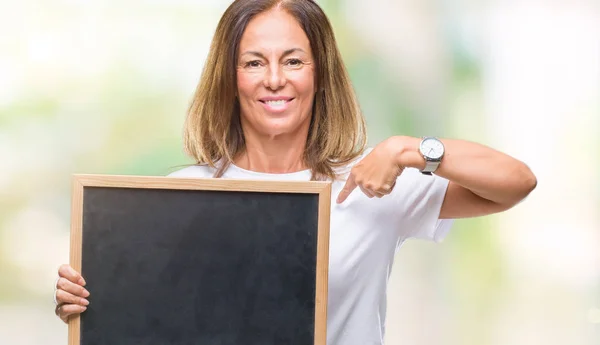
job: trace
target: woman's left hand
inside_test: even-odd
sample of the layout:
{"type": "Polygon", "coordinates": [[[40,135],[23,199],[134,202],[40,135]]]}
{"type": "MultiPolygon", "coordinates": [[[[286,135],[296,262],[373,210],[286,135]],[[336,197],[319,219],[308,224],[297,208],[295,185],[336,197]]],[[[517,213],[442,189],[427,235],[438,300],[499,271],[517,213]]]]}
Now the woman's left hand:
{"type": "Polygon", "coordinates": [[[370,198],[375,197],[380,198],[391,193],[395,185],[396,179],[403,171],[406,165],[401,164],[403,154],[408,152],[407,139],[413,139],[406,137],[390,137],[376,146],[369,154],[353,167],[344,187],[338,196],[337,201],[338,204],[344,202],[355,188],[359,187],[364,194],[370,198]]]}

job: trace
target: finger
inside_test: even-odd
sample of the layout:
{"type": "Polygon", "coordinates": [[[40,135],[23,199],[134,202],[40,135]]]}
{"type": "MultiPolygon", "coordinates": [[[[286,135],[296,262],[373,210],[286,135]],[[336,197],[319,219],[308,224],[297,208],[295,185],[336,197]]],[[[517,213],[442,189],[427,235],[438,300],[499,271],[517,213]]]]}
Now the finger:
{"type": "Polygon", "coordinates": [[[376,196],[379,195],[384,196],[390,194],[392,190],[392,187],[389,185],[383,185],[383,186],[375,191],[376,196]]]}
{"type": "Polygon", "coordinates": [[[83,277],[69,265],[65,264],[60,266],[59,271],[58,269],[59,276],[65,278],[74,283],[76,283],[82,286],[83,286],[87,285],[83,277]]]}
{"type": "Polygon", "coordinates": [[[56,300],[58,301],[59,305],[62,304],[75,304],[83,306],[85,306],[89,305],[89,301],[87,299],[80,297],[74,295],[63,290],[57,290],[56,293],[56,300]]]}
{"type": "Polygon", "coordinates": [[[381,193],[387,193],[391,192],[392,187],[390,186],[392,185],[386,184],[382,186],[379,191],[381,193]]]}
{"type": "Polygon", "coordinates": [[[386,194],[387,196],[387,193],[377,192],[372,193],[374,194],[374,197],[379,198],[381,198],[385,196],[386,194]]]}
{"type": "Polygon", "coordinates": [[[380,187],[375,187],[375,185],[371,183],[362,184],[358,183],[359,186],[365,195],[371,198],[375,197],[380,198],[390,193],[390,189],[389,185],[384,185],[380,187]]]}
{"type": "Polygon", "coordinates": [[[357,186],[354,179],[354,175],[351,173],[348,178],[342,190],[338,195],[337,202],[339,204],[345,201],[346,199],[357,186]]]}
{"type": "Polygon", "coordinates": [[[90,295],[89,291],[82,286],[77,284],[73,283],[65,278],[60,278],[58,279],[56,287],[58,289],[63,290],[67,292],[76,296],[83,297],[87,297],[90,295]]]}
{"type": "Polygon", "coordinates": [[[369,198],[373,198],[375,195],[371,190],[361,185],[359,187],[363,193],[364,194],[369,198]]]}
{"type": "Polygon", "coordinates": [[[79,314],[83,312],[87,309],[86,307],[74,304],[65,304],[58,307],[57,312],[58,316],[65,322],[68,322],[69,317],[73,315],[79,314]]]}
{"type": "Polygon", "coordinates": [[[379,193],[381,193],[385,195],[390,194],[393,190],[396,184],[396,180],[393,180],[391,183],[385,184],[380,187],[377,191],[379,193]]]}
{"type": "Polygon", "coordinates": [[[393,179],[389,185],[389,190],[391,191],[395,188],[397,181],[397,179],[393,179]]]}

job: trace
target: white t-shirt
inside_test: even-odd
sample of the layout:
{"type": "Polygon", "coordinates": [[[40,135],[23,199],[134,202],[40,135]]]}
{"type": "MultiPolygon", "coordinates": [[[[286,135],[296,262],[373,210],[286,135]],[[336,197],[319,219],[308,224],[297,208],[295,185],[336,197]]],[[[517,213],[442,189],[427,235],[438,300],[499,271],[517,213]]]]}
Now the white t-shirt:
{"type": "MultiPolygon", "coordinates": [[[[380,199],[366,197],[357,187],[343,203],[338,205],[335,201],[346,181],[334,181],[332,185],[330,234],[330,250],[327,331],[327,345],[380,345],[384,343],[387,283],[396,251],[407,238],[417,238],[440,242],[451,228],[452,220],[438,220],[439,212],[449,181],[436,175],[427,176],[412,168],[406,168],[399,177],[392,193],[380,199]]],[[[260,180],[309,181],[311,176],[309,170],[284,174],[273,174],[253,172],[231,165],[222,178],[260,180]]],[[[194,178],[212,178],[215,170],[207,166],[191,166],[172,173],[169,177],[194,178]]]]}

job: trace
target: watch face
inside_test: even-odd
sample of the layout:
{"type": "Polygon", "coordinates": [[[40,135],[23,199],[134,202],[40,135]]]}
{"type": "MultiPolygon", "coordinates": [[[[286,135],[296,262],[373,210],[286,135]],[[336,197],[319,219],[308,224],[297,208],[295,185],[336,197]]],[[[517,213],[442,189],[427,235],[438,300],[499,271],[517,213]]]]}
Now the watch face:
{"type": "Polygon", "coordinates": [[[423,140],[420,147],[421,153],[425,156],[431,159],[437,159],[441,158],[444,152],[444,147],[442,143],[438,140],[433,138],[428,138],[423,140]]]}

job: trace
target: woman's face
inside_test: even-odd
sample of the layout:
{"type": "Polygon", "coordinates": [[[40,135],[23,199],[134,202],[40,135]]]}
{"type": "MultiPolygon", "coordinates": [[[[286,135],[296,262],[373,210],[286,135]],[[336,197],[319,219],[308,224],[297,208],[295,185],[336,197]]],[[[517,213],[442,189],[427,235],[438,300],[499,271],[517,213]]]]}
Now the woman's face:
{"type": "Polygon", "coordinates": [[[309,128],[315,91],[315,79],[311,48],[308,38],[294,17],[282,10],[275,9],[258,15],[251,20],[241,38],[237,68],[237,79],[238,95],[241,111],[241,120],[245,136],[269,138],[288,136],[306,135],[309,128]]]}

